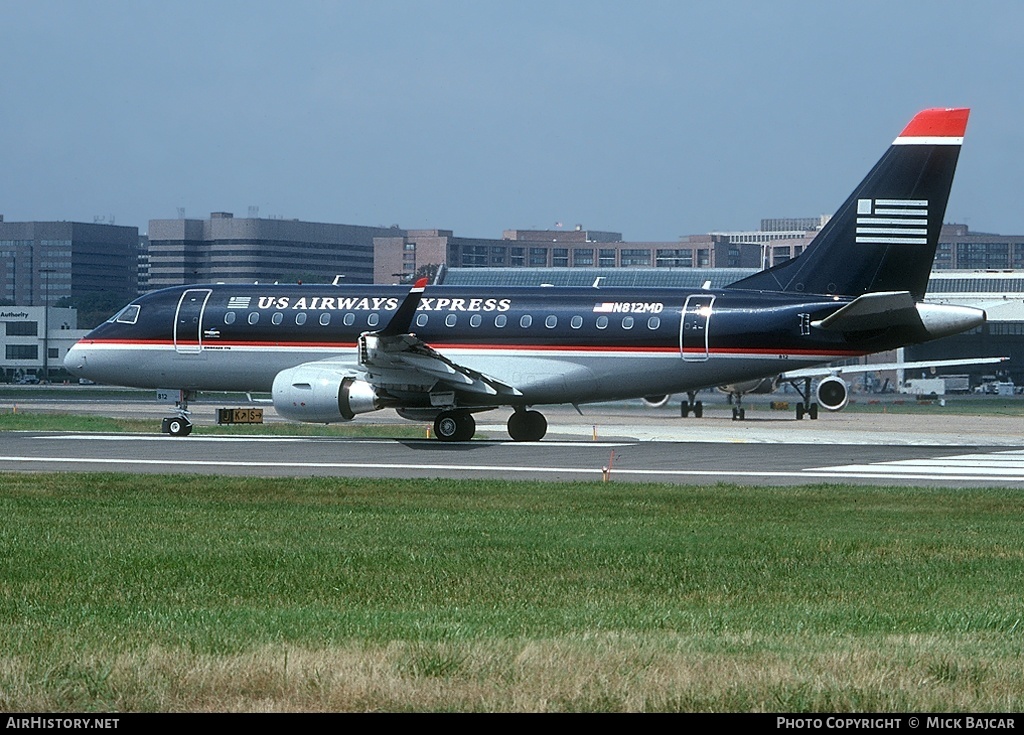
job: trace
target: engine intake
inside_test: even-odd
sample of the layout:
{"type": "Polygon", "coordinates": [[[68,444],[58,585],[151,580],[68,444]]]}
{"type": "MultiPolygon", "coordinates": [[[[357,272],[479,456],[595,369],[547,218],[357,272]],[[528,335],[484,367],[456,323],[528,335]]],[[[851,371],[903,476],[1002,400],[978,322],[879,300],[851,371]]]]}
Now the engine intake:
{"type": "Polygon", "coordinates": [[[292,420],[314,423],[328,423],[351,420],[358,414],[374,411],[383,408],[383,401],[370,383],[326,369],[304,366],[283,370],[275,378],[272,389],[273,404],[279,415],[292,420]]]}
{"type": "Polygon", "coordinates": [[[839,411],[847,405],[849,394],[847,384],[840,378],[832,376],[820,381],[816,389],[816,399],[820,406],[830,411],[839,411]]]}

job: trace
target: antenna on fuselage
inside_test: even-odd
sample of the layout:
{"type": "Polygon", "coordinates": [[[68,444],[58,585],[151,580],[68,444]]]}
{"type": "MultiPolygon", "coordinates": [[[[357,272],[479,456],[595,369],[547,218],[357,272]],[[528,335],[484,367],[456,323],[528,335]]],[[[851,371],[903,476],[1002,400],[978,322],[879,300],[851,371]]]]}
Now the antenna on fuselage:
{"type": "Polygon", "coordinates": [[[332,285],[336,286],[340,285],[339,282],[341,279],[345,277],[345,275],[343,274],[337,274],[332,282],[332,285]]]}
{"type": "Polygon", "coordinates": [[[599,288],[601,283],[605,278],[604,276],[600,276],[596,277],[592,285],[593,288],[599,288]]]}

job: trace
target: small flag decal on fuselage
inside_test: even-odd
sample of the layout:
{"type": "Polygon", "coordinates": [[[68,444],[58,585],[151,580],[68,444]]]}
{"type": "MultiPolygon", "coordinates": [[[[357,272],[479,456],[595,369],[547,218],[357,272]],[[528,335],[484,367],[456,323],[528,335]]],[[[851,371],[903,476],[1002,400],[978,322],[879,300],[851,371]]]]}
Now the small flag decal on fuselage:
{"type": "Polygon", "coordinates": [[[231,296],[228,301],[228,309],[245,309],[249,307],[252,298],[248,296],[231,296]]]}
{"type": "Polygon", "coordinates": [[[927,244],[928,200],[892,199],[859,199],[857,203],[856,242],[870,244],[898,244],[921,245],[927,244]]]}

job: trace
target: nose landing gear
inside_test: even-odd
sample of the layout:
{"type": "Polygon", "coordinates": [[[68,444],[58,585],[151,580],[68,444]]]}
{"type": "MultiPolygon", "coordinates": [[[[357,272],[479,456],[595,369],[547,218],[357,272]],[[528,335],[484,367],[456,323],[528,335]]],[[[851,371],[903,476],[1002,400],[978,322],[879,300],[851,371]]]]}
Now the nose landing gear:
{"type": "Polygon", "coordinates": [[[178,415],[173,417],[163,418],[161,431],[172,436],[188,436],[193,429],[193,425],[189,417],[188,402],[195,395],[194,391],[181,390],[180,397],[176,404],[178,408],[178,415]]]}

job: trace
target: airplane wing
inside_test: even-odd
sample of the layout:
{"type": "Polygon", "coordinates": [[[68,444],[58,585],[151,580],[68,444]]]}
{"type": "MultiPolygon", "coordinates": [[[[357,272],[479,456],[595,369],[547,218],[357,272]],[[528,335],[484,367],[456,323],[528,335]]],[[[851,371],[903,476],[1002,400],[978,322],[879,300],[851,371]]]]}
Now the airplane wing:
{"type": "Polygon", "coordinates": [[[852,374],[885,370],[912,369],[925,369],[943,367],[1000,363],[1009,361],[1010,357],[980,357],[972,358],[909,362],[878,363],[844,366],[827,366],[815,368],[807,368],[790,371],[781,374],[780,379],[784,380],[836,376],[848,373],[852,374]]]}
{"type": "Polygon", "coordinates": [[[429,346],[410,331],[415,313],[428,280],[424,278],[417,281],[386,325],[378,330],[361,334],[358,339],[356,364],[349,359],[330,358],[306,364],[311,368],[327,370],[341,375],[361,379],[380,391],[458,392],[469,393],[484,396],[518,397],[523,394],[514,387],[480,372],[458,364],[429,346]]]}
{"type": "Polygon", "coordinates": [[[365,374],[365,379],[373,385],[386,389],[413,384],[423,386],[428,389],[439,383],[452,390],[492,396],[517,397],[523,394],[516,388],[470,368],[461,366],[432,348],[414,335],[410,333],[392,335],[370,332],[359,336],[359,364],[365,374]]]}

